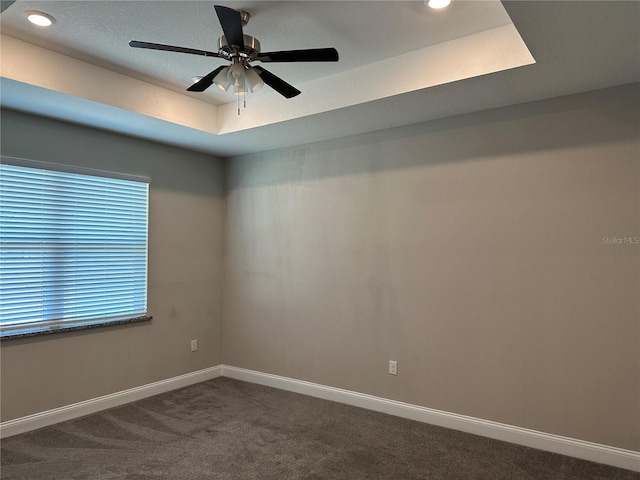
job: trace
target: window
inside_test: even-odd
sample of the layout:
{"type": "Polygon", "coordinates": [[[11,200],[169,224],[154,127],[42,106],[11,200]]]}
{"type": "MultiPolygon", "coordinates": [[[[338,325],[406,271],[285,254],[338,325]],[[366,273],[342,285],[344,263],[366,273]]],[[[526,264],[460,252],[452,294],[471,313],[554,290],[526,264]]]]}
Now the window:
{"type": "Polygon", "coordinates": [[[147,315],[147,265],[148,181],[122,176],[115,178],[101,172],[79,170],[69,171],[59,166],[3,158],[0,167],[0,335],[3,339],[34,334],[150,319],[147,315]]]}

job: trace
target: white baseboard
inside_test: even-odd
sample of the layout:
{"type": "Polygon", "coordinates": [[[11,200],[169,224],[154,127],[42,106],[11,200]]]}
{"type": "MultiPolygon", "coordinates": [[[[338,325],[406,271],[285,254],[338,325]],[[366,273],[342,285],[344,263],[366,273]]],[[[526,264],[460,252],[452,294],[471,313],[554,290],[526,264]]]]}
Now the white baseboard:
{"type": "Polygon", "coordinates": [[[0,423],[0,438],[4,438],[62,422],[222,376],[281,389],[350,405],[499,440],[640,472],[640,452],[622,449],[518,427],[428,408],[305,381],[224,365],[219,365],[164,380],[31,415],[0,423]]]}
{"type": "Polygon", "coordinates": [[[512,443],[591,461],[640,472],[640,452],[622,449],[509,425],[428,408],[304,381],[230,366],[222,365],[222,376],[272,387],[359,407],[392,415],[512,443]]]}
{"type": "Polygon", "coordinates": [[[208,368],[133,388],[80,402],[8,421],[0,423],[0,438],[5,438],[80,417],[125,404],[208,380],[222,376],[222,365],[208,368]]]}

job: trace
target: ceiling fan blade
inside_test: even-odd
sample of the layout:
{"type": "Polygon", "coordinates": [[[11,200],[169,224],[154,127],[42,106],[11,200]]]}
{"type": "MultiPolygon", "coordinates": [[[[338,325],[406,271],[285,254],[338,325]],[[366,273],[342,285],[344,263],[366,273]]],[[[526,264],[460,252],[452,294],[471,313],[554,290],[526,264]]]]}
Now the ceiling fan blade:
{"type": "Polygon", "coordinates": [[[224,33],[228,45],[232,46],[234,45],[244,49],[244,38],[242,24],[242,16],[240,12],[225,6],[215,5],[215,9],[224,33]]]}
{"type": "Polygon", "coordinates": [[[160,44],[131,40],[129,43],[130,47],[139,48],[168,51],[193,54],[197,55],[219,57],[219,53],[207,51],[175,46],[160,44]]]}
{"type": "Polygon", "coordinates": [[[291,98],[296,96],[302,93],[294,87],[278,77],[263,68],[259,66],[253,66],[252,68],[259,74],[264,83],[268,85],[286,98],[291,98]]]}
{"type": "Polygon", "coordinates": [[[339,54],[335,48],[320,48],[318,49],[296,50],[269,52],[263,52],[255,59],[264,62],[324,62],[339,61],[339,54]]]}
{"type": "Polygon", "coordinates": [[[202,92],[212,85],[214,78],[226,67],[224,65],[217,68],[202,78],[197,82],[190,86],[187,90],[193,92],[202,92]]]}

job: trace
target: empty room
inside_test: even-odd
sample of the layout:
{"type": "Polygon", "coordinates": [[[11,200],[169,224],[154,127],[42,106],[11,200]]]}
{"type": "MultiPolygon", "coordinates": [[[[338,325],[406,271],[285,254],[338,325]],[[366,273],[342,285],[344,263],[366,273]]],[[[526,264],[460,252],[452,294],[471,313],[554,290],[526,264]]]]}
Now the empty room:
{"type": "Polygon", "coordinates": [[[0,479],[106,480],[110,479],[241,480],[420,480],[640,480],[640,1],[240,1],[19,0],[0,2],[0,479]]]}

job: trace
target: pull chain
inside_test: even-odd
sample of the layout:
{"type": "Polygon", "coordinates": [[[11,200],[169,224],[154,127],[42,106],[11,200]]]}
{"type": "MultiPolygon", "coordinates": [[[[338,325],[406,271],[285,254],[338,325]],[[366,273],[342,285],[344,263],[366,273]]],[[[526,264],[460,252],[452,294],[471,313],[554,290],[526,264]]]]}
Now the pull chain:
{"type": "Polygon", "coordinates": [[[246,80],[246,72],[245,75],[243,75],[243,98],[243,108],[246,108],[246,97],[247,93],[246,80]]]}
{"type": "MultiPolygon", "coordinates": [[[[242,83],[240,88],[242,88],[242,91],[241,91],[243,99],[243,108],[246,108],[246,96],[247,92],[246,87],[246,81],[244,75],[242,78],[242,83]]],[[[236,95],[237,99],[237,113],[239,117],[240,113],[240,93],[239,91],[236,95]]]]}

